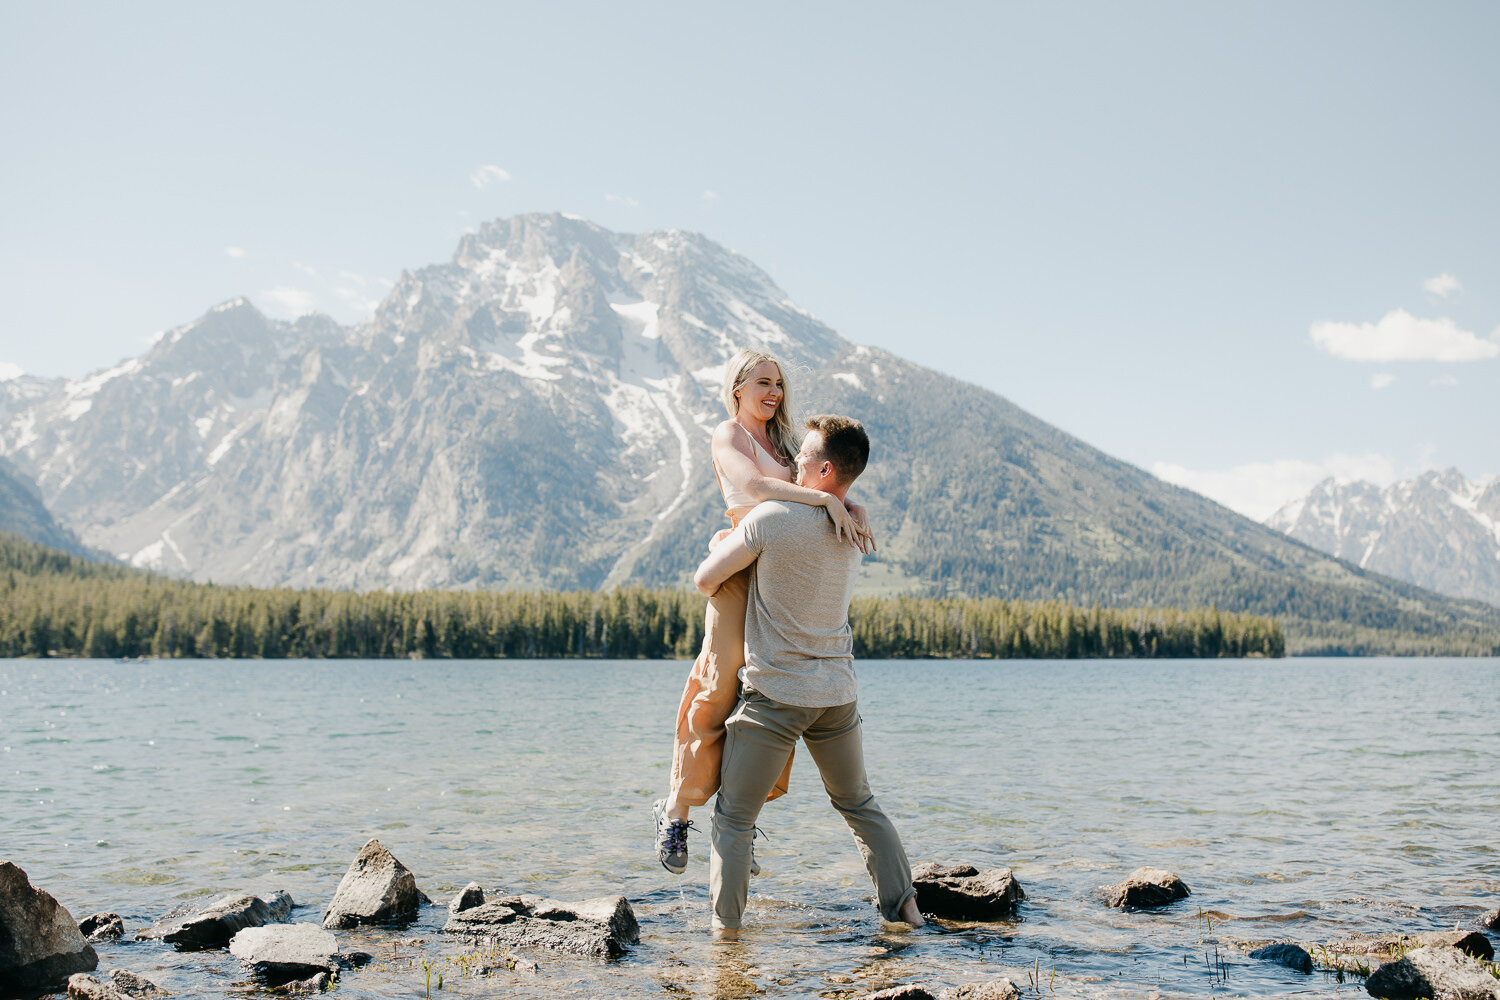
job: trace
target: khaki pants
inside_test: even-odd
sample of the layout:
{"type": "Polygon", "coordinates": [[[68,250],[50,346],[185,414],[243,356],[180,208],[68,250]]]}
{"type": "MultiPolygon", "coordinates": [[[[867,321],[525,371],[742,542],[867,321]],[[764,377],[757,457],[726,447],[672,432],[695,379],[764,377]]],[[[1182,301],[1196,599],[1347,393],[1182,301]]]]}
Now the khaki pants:
{"type": "MultiPolygon", "coordinates": [[[[748,568],[730,578],[710,600],[706,616],[704,645],[689,675],[678,709],[671,777],[671,794],[679,805],[701,806],[719,790],[725,723],[738,702],[740,690],[738,673],[744,662],[744,629],[750,573],[748,568]]],[[[775,798],[787,792],[792,760],[788,757],[785,768],[766,798],[775,798]]]]}
{"type": "Polygon", "coordinates": [[[861,722],[856,703],[828,708],[807,708],[780,704],[750,690],[727,723],[720,788],[716,802],[711,842],[710,884],[715,926],[740,928],[747,899],[753,830],[759,811],[798,738],[802,739],[817,766],[830,800],[849,825],[875,887],[878,907],[886,919],[898,922],[902,905],[915,896],[909,862],[895,827],[882,811],[869,788],[863,759],[861,722]]]}

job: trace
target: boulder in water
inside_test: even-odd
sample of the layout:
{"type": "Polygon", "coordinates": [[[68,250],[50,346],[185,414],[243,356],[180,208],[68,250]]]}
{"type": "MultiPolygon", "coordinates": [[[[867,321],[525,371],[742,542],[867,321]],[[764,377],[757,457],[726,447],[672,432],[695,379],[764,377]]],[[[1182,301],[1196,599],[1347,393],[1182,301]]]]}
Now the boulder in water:
{"type": "Polygon", "coordinates": [[[485,903],[485,896],[482,887],[476,882],[471,881],[449,902],[448,908],[450,915],[485,903]]]}
{"type": "Polygon", "coordinates": [[[1371,996],[1385,1000],[1417,1000],[1424,997],[1433,1000],[1500,1000],[1500,982],[1476,959],[1452,947],[1434,945],[1421,947],[1407,953],[1399,960],[1381,965],[1366,979],[1366,990],[1371,996]]]}
{"type": "Polygon", "coordinates": [[[1303,973],[1310,973],[1314,970],[1310,954],[1299,945],[1288,942],[1278,942],[1261,947],[1249,952],[1249,957],[1273,962],[1303,973]]]}
{"type": "Polygon", "coordinates": [[[235,934],[244,929],[286,921],[294,905],[292,898],[284,891],[278,891],[267,899],[249,894],[228,895],[216,899],[200,910],[185,917],[163,920],[144,936],[158,937],[182,950],[200,950],[226,947],[235,934]]]}
{"type": "Polygon", "coordinates": [[[256,977],[272,985],[313,977],[320,973],[332,973],[339,967],[337,939],[331,932],[311,922],[250,927],[237,933],[229,945],[230,953],[247,966],[256,977]]]}
{"type": "Polygon", "coordinates": [[[67,994],[70,1000],[150,1000],[172,996],[170,992],[163,989],[145,978],[124,970],[111,970],[111,981],[107,983],[85,973],[75,974],[68,979],[67,994]]]}
{"type": "Polygon", "coordinates": [[[1476,919],[1476,923],[1482,928],[1490,930],[1495,930],[1500,929],[1500,909],[1493,909],[1482,914],[1476,919]]]}
{"type": "Polygon", "coordinates": [[[1191,889],[1176,875],[1168,871],[1148,866],[1138,868],[1125,881],[1106,888],[1106,904],[1118,908],[1153,908],[1167,905],[1190,895],[1191,889]]]}
{"type": "Polygon", "coordinates": [[[924,915],[957,920],[992,921],[1013,917],[1020,902],[1027,896],[1009,868],[979,869],[972,865],[943,866],[928,862],[913,871],[913,885],[917,893],[917,907],[924,915]]]}
{"type": "Polygon", "coordinates": [[[1495,954],[1493,945],[1485,935],[1476,931],[1453,930],[1413,933],[1354,934],[1328,945],[1329,950],[1341,953],[1378,955],[1395,957],[1417,947],[1451,947],[1480,960],[1492,960],[1495,954]]]}
{"type": "Polygon", "coordinates": [[[630,905],[623,896],[602,897],[577,903],[566,903],[531,894],[497,899],[452,914],[442,931],[475,940],[491,947],[538,948],[597,958],[615,958],[623,954],[626,945],[639,941],[639,926],[630,905]]]}
{"type": "Polygon", "coordinates": [[[117,913],[100,912],[85,918],[79,923],[79,929],[89,942],[96,943],[120,938],[124,931],[123,921],[117,913]]]}
{"type": "Polygon", "coordinates": [[[0,862],[0,995],[38,988],[62,981],[73,973],[90,971],[98,966],[97,954],[84,937],[70,913],[49,894],[32,886],[25,872],[11,862],[0,862]]]}
{"type": "Polygon", "coordinates": [[[402,923],[415,919],[421,905],[431,901],[418,890],[412,873],[377,839],[371,839],[359,851],[339,885],[324,917],[323,926],[330,929],[348,928],[367,923],[402,923]]]}

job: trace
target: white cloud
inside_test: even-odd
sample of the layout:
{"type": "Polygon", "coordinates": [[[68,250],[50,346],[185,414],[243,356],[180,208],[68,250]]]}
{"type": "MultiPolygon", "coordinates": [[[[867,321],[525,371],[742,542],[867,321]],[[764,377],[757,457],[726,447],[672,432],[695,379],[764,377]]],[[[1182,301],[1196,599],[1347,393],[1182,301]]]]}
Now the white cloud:
{"type": "Polygon", "coordinates": [[[511,175],[501,167],[492,164],[488,164],[476,168],[470,175],[470,179],[476,188],[482,190],[491,183],[498,182],[503,182],[511,180],[511,175]]]}
{"type": "Polygon", "coordinates": [[[1376,390],[1384,389],[1393,383],[1397,379],[1395,375],[1387,373],[1378,373],[1372,376],[1371,383],[1371,387],[1376,390]]]}
{"type": "Polygon", "coordinates": [[[225,251],[226,255],[232,258],[239,259],[245,257],[245,252],[243,248],[236,246],[226,246],[225,251]]]}
{"type": "Polygon", "coordinates": [[[705,189],[701,195],[701,200],[708,202],[715,202],[719,200],[719,194],[715,191],[711,189],[705,189]]]}
{"type": "Polygon", "coordinates": [[[1435,277],[1425,280],[1422,286],[1424,290],[1432,294],[1445,298],[1454,292],[1461,290],[1462,286],[1458,279],[1454,276],[1446,272],[1435,277]]]}
{"type": "Polygon", "coordinates": [[[322,275],[314,268],[300,262],[294,262],[294,267],[307,276],[317,279],[322,280],[322,275]]]}
{"type": "Polygon", "coordinates": [[[1358,324],[1335,322],[1314,323],[1309,332],[1317,347],[1333,356],[1358,361],[1382,362],[1399,361],[1436,361],[1459,362],[1480,360],[1500,356],[1500,343],[1493,339],[1486,340],[1459,328],[1448,318],[1430,319],[1416,318],[1400,308],[1387,313],[1377,324],[1358,324]]]}
{"type": "Polygon", "coordinates": [[[1394,464],[1384,456],[1373,454],[1359,456],[1336,453],[1318,462],[1288,459],[1243,464],[1226,470],[1191,470],[1176,464],[1160,461],[1153,464],[1151,471],[1160,479],[1190,489],[1257,521],[1262,521],[1284,505],[1307,494],[1316,484],[1330,477],[1343,481],[1365,480],[1383,486],[1395,481],[1397,476],[1394,464]]]}
{"type": "Polygon", "coordinates": [[[304,315],[316,311],[315,300],[312,294],[304,290],[288,286],[277,286],[261,292],[261,297],[278,307],[278,311],[296,316],[304,315]]]}
{"type": "Polygon", "coordinates": [[[379,299],[371,297],[362,291],[345,287],[335,287],[334,292],[352,308],[362,313],[372,313],[379,305],[379,299]]]}
{"type": "Polygon", "coordinates": [[[606,201],[622,205],[628,208],[638,207],[639,203],[637,199],[628,196],[606,193],[604,197],[606,201]]]}
{"type": "Polygon", "coordinates": [[[0,382],[8,381],[19,378],[25,374],[24,370],[19,366],[13,363],[7,362],[0,362],[0,382]]]}
{"type": "Polygon", "coordinates": [[[1432,379],[1430,384],[1434,386],[1455,386],[1459,384],[1457,377],[1452,375],[1444,375],[1432,379]]]}

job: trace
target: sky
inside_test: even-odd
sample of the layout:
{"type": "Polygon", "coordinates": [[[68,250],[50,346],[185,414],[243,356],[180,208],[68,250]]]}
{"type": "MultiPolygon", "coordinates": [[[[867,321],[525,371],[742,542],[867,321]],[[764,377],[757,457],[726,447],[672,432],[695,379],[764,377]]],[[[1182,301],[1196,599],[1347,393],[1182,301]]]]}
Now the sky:
{"type": "Polygon", "coordinates": [[[449,259],[460,235],[483,220],[532,211],[568,211],[618,231],[694,229],[756,261],[797,302],[846,336],[986,387],[1106,452],[1261,518],[1328,475],[1383,483],[1450,466],[1474,480],[1500,474],[1500,183],[1500,3],[1277,3],[380,4],[9,3],[0,12],[0,373],[78,377],[144,351],[152,336],[239,294],[278,318],[318,309],[348,324],[364,318],[402,271],[449,259]]]}

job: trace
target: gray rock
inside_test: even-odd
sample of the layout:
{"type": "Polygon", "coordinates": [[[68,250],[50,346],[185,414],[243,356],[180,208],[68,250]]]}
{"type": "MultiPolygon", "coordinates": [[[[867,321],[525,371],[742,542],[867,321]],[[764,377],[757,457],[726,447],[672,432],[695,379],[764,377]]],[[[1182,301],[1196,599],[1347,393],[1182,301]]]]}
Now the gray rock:
{"type": "Polygon", "coordinates": [[[430,901],[418,890],[412,873],[376,839],[371,839],[359,851],[339,885],[324,917],[323,926],[332,929],[348,928],[367,923],[396,923],[407,922],[415,918],[421,905],[430,901]]]}
{"type": "Polygon", "coordinates": [[[79,924],[79,929],[89,942],[94,943],[117,939],[123,935],[124,931],[123,921],[117,913],[101,912],[85,918],[79,924]]]}
{"type": "Polygon", "coordinates": [[[1488,961],[1494,959],[1494,946],[1485,935],[1476,931],[1453,930],[1415,933],[1354,934],[1328,945],[1329,950],[1342,953],[1384,955],[1394,955],[1419,947],[1429,946],[1454,948],[1475,958],[1488,961]]]}
{"type": "Polygon", "coordinates": [[[1191,890],[1176,874],[1149,866],[1136,869],[1125,881],[1106,888],[1106,904],[1112,907],[1123,908],[1150,908],[1163,906],[1190,895],[1191,890]]]}
{"type": "Polygon", "coordinates": [[[145,1000],[168,997],[172,994],[143,977],[124,970],[111,970],[111,982],[105,983],[93,976],[83,973],[75,974],[68,979],[67,996],[72,1000],[145,1000]]]}
{"type": "Polygon", "coordinates": [[[70,974],[94,970],[98,963],[97,954],[84,938],[71,914],[49,894],[32,886],[25,872],[11,862],[0,862],[0,995],[44,986],[65,980],[70,974]]]}
{"type": "Polygon", "coordinates": [[[320,993],[326,990],[331,980],[331,974],[325,971],[308,978],[287,984],[285,991],[289,993],[320,993]]]}
{"type": "Polygon", "coordinates": [[[274,985],[316,976],[319,972],[332,973],[339,967],[337,938],[330,932],[310,922],[253,927],[237,932],[229,946],[230,953],[248,967],[257,978],[274,985]]]}
{"type": "Polygon", "coordinates": [[[1491,930],[1500,929],[1500,909],[1493,909],[1482,914],[1476,919],[1476,923],[1482,928],[1491,930]]]}
{"type": "Polygon", "coordinates": [[[999,920],[1013,916],[1020,901],[1026,900],[1026,895],[1009,868],[995,868],[982,870],[970,865],[944,867],[933,863],[926,863],[913,871],[913,885],[916,890],[918,908],[923,914],[948,919],[988,921],[999,920]]]}
{"type": "Polygon", "coordinates": [[[1424,997],[1433,1000],[1500,1000],[1500,982],[1472,957],[1453,948],[1441,946],[1425,946],[1409,952],[1397,961],[1381,965],[1366,979],[1366,988],[1371,996],[1385,1000],[1417,1000],[1424,997]]]}
{"type": "Polygon", "coordinates": [[[986,983],[965,985],[945,994],[945,1000],[1019,1000],[1021,993],[1017,986],[1008,978],[1002,978],[986,983]]]}
{"type": "Polygon", "coordinates": [[[623,896],[602,897],[577,903],[565,903],[538,896],[524,895],[498,899],[452,914],[442,930],[446,933],[476,940],[490,947],[537,948],[596,958],[614,958],[624,953],[625,946],[639,941],[639,927],[631,907],[623,896]]]}
{"type": "Polygon", "coordinates": [[[928,987],[917,984],[909,984],[863,995],[859,1000],[938,1000],[938,995],[930,991],[928,987]]]}
{"type": "Polygon", "coordinates": [[[1303,973],[1311,973],[1313,969],[1312,957],[1305,949],[1298,945],[1290,943],[1276,943],[1250,951],[1249,957],[1273,962],[1303,973]]]}
{"type": "Polygon", "coordinates": [[[449,902],[448,908],[450,915],[485,903],[485,896],[482,887],[476,882],[470,882],[449,902]]]}
{"type": "Polygon", "coordinates": [[[291,897],[284,891],[277,891],[268,900],[249,894],[229,895],[218,898],[196,913],[184,919],[170,921],[158,926],[147,936],[156,936],[182,950],[197,950],[226,947],[237,932],[243,929],[286,921],[294,904],[291,897]]]}

